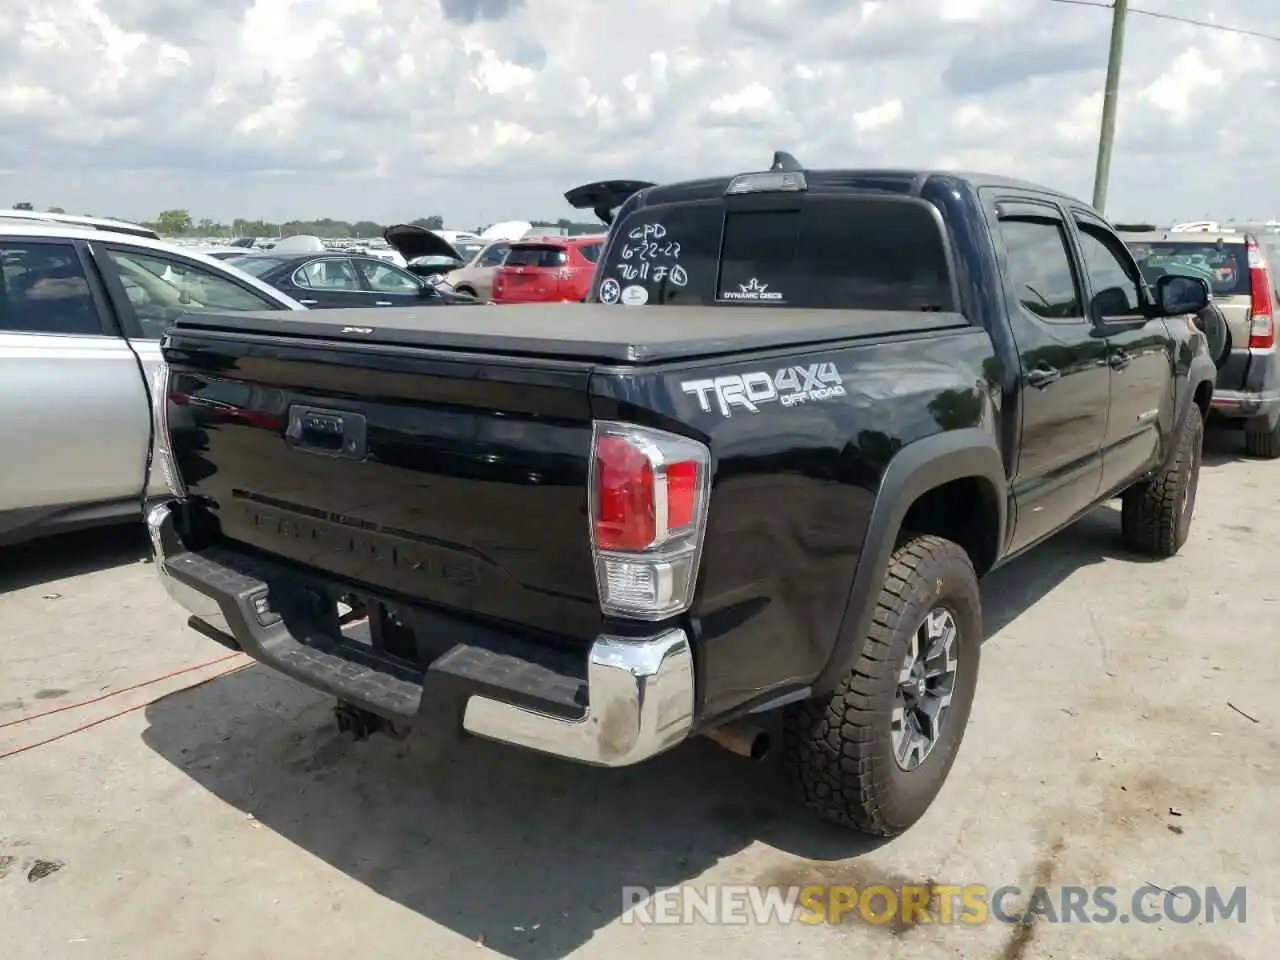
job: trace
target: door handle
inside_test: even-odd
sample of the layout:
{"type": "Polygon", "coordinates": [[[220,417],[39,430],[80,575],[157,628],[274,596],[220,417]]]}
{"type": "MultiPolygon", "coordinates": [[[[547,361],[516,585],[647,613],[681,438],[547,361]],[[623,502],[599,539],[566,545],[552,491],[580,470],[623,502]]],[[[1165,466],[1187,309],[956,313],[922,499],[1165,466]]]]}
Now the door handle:
{"type": "Polygon", "coordinates": [[[305,306],[310,306],[314,305],[318,303],[318,301],[313,299],[302,299],[298,301],[298,302],[305,306]]]}
{"type": "Polygon", "coordinates": [[[375,306],[389,306],[394,305],[389,301],[375,301],[375,306]]]}
{"type": "Polygon", "coordinates": [[[1055,368],[1045,367],[1039,367],[1030,371],[1027,375],[1027,383],[1033,387],[1041,389],[1057,381],[1061,378],[1061,371],[1055,368]]]}
{"type": "Polygon", "coordinates": [[[1108,359],[1109,366],[1117,370],[1122,369],[1130,363],[1131,359],[1130,355],[1122,350],[1118,350],[1111,353],[1108,359]]]}

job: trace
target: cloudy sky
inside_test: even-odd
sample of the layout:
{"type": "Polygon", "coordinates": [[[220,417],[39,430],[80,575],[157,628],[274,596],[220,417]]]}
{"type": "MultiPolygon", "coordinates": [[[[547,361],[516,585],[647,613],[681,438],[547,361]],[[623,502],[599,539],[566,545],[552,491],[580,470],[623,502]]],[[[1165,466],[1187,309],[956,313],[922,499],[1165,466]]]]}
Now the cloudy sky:
{"type": "MultiPolygon", "coordinates": [[[[955,166],[1023,176],[1087,197],[1091,192],[1111,11],[1049,0],[157,0],[27,0],[0,4],[0,201],[144,219],[174,206],[219,219],[336,217],[387,222],[441,212],[450,226],[467,227],[502,219],[568,216],[561,193],[577,183],[613,176],[661,180],[766,167],[774,149],[788,149],[809,166],[955,166]]],[[[1117,218],[1280,217],[1280,44],[1133,15],[1128,32],[1108,214],[1117,218]]],[[[1133,0],[1133,7],[1280,34],[1273,0],[1133,0]]]]}

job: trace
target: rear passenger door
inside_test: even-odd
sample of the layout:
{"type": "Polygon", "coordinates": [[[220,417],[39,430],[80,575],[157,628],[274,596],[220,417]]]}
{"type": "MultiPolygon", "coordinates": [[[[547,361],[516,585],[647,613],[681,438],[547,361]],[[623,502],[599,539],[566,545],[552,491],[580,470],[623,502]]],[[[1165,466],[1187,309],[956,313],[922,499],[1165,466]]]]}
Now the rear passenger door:
{"type": "Polygon", "coordinates": [[[420,306],[431,303],[433,298],[425,290],[425,283],[406,270],[374,258],[357,257],[352,259],[364,282],[374,295],[372,302],[374,306],[420,306]]]}
{"type": "Polygon", "coordinates": [[[1020,456],[1012,487],[1017,507],[1010,548],[1021,549],[1050,534],[1090,506],[1098,495],[1102,476],[1102,448],[1106,432],[1109,380],[1105,340],[1097,335],[1085,309],[1085,289],[1062,210],[1053,201],[1022,197],[999,197],[994,204],[994,235],[1000,263],[1007,312],[1020,359],[1022,416],[1020,456]]]}
{"type": "Polygon", "coordinates": [[[1148,319],[1144,311],[1146,298],[1145,285],[1130,252],[1108,227],[1087,211],[1075,210],[1073,215],[1089,290],[1089,314],[1098,334],[1105,338],[1110,376],[1110,400],[1103,458],[1103,491],[1114,491],[1161,461],[1174,421],[1174,363],[1172,341],[1164,318],[1148,319]]]}
{"type": "Polygon", "coordinates": [[[149,397],[136,358],[114,324],[105,293],[93,271],[84,244],[75,240],[0,236],[0,447],[5,451],[0,478],[0,531],[35,519],[38,514],[82,504],[122,502],[141,496],[150,439],[149,397]]]}
{"type": "Polygon", "coordinates": [[[297,290],[296,295],[301,303],[311,308],[341,308],[373,306],[375,298],[371,291],[367,289],[349,257],[323,257],[306,262],[297,267],[292,275],[291,282],[297,290]]]}

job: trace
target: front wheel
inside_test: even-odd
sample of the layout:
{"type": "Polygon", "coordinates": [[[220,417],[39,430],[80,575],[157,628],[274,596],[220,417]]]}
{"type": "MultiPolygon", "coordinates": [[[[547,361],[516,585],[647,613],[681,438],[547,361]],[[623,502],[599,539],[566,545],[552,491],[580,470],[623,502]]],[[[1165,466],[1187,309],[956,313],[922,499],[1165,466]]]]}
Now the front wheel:
{"type": "Polygon", "coordinates": [[[1172,463],[1152,479],[1135,485],[1123,493],[1122,500],[1122,540],[1125,548],[1135,553],[1156,557],[1171,557],[1179,551],[1187,539],[1194,510],[1203,450],[1204,424],[1198,407],[1187,412],[1177,440],[1177,449],[1172,463]]]}
{"type": "Polygon", "coordinates": [[[955,543],[935,536],[920,536],[906,542],[893,554],[863,649],[848,676],[830,696],[793,705],[784,712],[784,764],[804,803],[827,820],[880,838],[899,835],[920,819],[940,792],[955,759],[968,722],[976,685],[982,640],[981,606],[977,578],[967,553],[955,543]]]}

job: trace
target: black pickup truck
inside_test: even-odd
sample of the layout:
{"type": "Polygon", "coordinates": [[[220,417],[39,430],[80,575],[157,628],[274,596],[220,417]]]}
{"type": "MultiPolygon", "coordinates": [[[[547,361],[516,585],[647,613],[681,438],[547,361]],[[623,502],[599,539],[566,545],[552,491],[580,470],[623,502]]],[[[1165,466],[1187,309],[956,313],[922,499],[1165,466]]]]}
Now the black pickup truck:
{"type": "Polygon", "coordinates": [[[164,341],[166,389],[156,392],[157,455],[173,496],[149,509],[149,527],[163,584],[205,634],[337,699],[341,726],[404,735],[421,726],[468,733],[593,765],[632,765],[699,734],[753,757],[768,749],[762,714],[781,712],[783,765],[806,803],[834,822],[884,837],[904,831],[926,811],[948,776],[971,712],[983,635],[978,578],[1110,498],[1121,496],[1124,543],[1145,555],[1172,556],[1188,537],[1215,371],[1191,317],[1208,302],[1204,281],[1173,275],[1148,288],[1122,241],[1089,206],[1044,188],[995,177],[919,171],[805,170],[784,154],[769,171],[647,187],[618,201],[588,303],[445,310],[334,310],[303,316],[247,313],[182,317],[164,341]]]}

